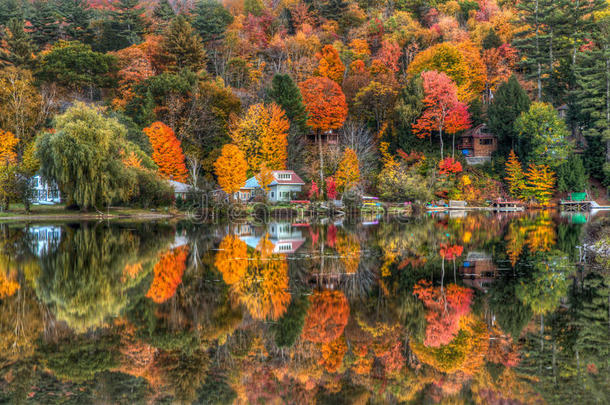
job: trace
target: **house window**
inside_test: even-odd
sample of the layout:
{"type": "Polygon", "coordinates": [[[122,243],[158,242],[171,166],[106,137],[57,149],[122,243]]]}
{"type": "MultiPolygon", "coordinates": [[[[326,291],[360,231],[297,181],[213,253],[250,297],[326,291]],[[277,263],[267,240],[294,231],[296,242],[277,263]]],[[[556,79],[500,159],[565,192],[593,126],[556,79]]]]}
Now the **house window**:
{"type": "Polygon", "coordinates": [[[282,173],[278,174],[278,179],[283,180],[290,180],[291,178],[291,174],[287,173],[282,173]]]}
{"type": "Polygon", "coordinates": [[[481,144],[479,145],[492,145],[493,143],[493,139],[489,138],[490,139],[480,139],[479,143],[481,144]]]}
{"type": "Polygon", "coordinates": [[[274,192],[271,192],[271,198],[274,198],[274,192]]]}

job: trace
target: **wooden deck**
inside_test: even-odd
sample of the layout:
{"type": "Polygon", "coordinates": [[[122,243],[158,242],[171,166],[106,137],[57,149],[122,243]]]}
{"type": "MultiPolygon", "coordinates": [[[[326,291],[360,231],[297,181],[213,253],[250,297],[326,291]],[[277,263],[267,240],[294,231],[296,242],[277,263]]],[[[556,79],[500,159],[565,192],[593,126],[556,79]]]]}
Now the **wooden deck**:
{"type": "Polygon", "coordinates": [[[589,211],[592,206],[592,201],[585,200],[581,201],[561,200],[559,204],[560,209],[564,211],[589,211]]]}

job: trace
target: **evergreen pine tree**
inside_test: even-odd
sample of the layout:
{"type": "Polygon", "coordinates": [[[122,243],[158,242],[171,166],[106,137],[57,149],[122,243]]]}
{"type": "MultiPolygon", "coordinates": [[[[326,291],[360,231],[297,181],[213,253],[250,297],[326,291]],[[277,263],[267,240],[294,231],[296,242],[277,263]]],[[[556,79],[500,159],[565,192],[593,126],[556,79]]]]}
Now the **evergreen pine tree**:
{"type": "Polygon", "coordinates": [[[206,42],[222,38],[227,26],[233,22],[233,16],[225,9],[223,5],[215,0],[200,0],[196,5],[194,11],[194,16],[192,24],[194,28],[198,31],[203,41],[206,42]]]}
{"type": "Polygon", "coordinates": [[[565,163],[558,167],[557,176],[557,190],[560,192],[585,192],[587,185],[587,177],[582,160],[579,156],[572,154],[565,163]]]}
{"type": "Polygon", "coordinates": [[[347,2],[343,0],[327,0],[321,7],[320,11],[323,16],[328,19],[334,20],[338,22],[344,16],[348,6],[347,2]]]}
{"type": "Polygon", "coordinates": [[[200,37],[183,15],[178,15],[172,22],[166,32],[162,46],[169,65],[175,70],[180,70],[186,68],[196,71],[206,66],[206,52],[204,48],[200,37]]]}
{"type": "Polygon", "coordinates": [[[487,35],[483,38],[482,45],[483,49],[489,49],[496,48],[502,45],[502,41],[495,31],[496,30],[490,29],[487,35]]]}
{"type": "MultiPolygon", "coordinates": [[[[575,74],[578,88],[573,92],[578,113],[579,121],[584,128],[584,134],[590,138],[597,138],[602,141],[589,142],[585,157],[590,172],[599,175],[603,173],[603,160],[594,158],[600,154],[600,148],[605,150],[605,162],[610,164],[610,17],[604,17],[598,24],[593,36],[595,46],[578,54],[578,62],[575,68],[575,74]],[[592,161],[596,164],[591,165],[592,161]]],[[[610,184],[610,179],[606,179],[608,184],[610,184]]]]}
{"type": "Polygon", "coordinates": [[[119,0],[115,6],[115,10],[112,14],[113,20],[113,29],[117,42],[116,49],[120,49],[132,45],[139,43],[144,32],[147,26],[147,22],[144,15],[144,10],[137,0],[119,0]]]}
{"type": "Polygon", "coordinates": [[[524,30],[520,31],[513,42],[514,46],[519,50],[524,57],[521,62],[526,72],[527,78],[535,81],[537,85],[537,101],[543,101],[543,90],[552,74],[558,46],[556,28],[558,17],[558,11],[552,0],[533,0],[516,3],[516,5],[524,30]]]}
{"type": "Polygon", "coordinates": [[[487,115],[491,132],[497,135],[501,154],[505,154],[508,150],[516,148],[517,144],[518,134],[515,130],[514,123],[521,113],[528,110],[530,106],[530,101],[527,94],[518,82],[517,78],[513,74],[506,83],[501,84],[494,95],[492,103],[488,107],[487,115]]]}
{"type": "Polygon", "coordinates": [[[176,15],[171,5],[168,0],[160,0],[156,6],[153,11],[153,18],[156,20],[155,25],[155,31],[159,33],[163,32],[166,29],[170,22],[176,15]]]}
{"type": "Polygon", "coordinates": [[[62,29],[64,38],[70,40],[77,40],[84,43],[90,43],[92,34],[90,24],[92,17],[92,13],[86,1],[87,0],[63,0],[58,3],[58,9],[63,21],[63,25],[62,29]]]}
{"type": "Polygon", "coordinates": [[[43,0],[37,0],[32,3],[31,11],[28,19],[32,27],[32,37],[35,43],[38,47],[43,48],[48,44],[52,44],[59,39],[60,31],[60,24],[61,18],[59,11],[51,1],[43,0]]]}
{"type": "Polygon", "coordinates": [[[23,19],[24,17],[24,5],[23,0],[2,0],[0,3],[0,25],[6,25],[12,18],[23,19]]]}
{"type": "Polygon", "coordinates": [[[301,130],[305,129],[307,114],[299,88],[288,74],[276,74],[272,81],[272,86],[269,92],[269,97],[276,103],[283,108],[292,125],[297,127],[301,130]]]}
{"type": "Polygon", "coordinates": [[[32,66],[34,49],[30,36],[24,29],[24,21],[20,19],[14,18],[8,22],[5,32],[5,40],[7,45],[6,50],[2,50],[0,54],[0,59],[5,63],[15,66],[31,67],[32,66]]]}

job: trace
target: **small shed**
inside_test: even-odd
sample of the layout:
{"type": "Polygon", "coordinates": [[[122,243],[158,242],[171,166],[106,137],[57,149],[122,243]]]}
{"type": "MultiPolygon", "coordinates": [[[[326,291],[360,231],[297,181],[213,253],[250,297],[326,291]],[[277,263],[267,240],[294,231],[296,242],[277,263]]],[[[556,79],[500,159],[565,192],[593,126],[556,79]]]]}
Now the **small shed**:
{"type": "Polygon", "coordinates": [[[481,124],[465,132],[461,137],[458,143],[458,148],[466,158],[467,163],[471,165],[476,164],[480,164],[491,160],[492,153],[498,149],[498,141],[496,135],[491,133],[485,124],[481,124]]]}
{"type": "Polygon", "coordinates": [[[195,190],[192,186],[187,184],[171,180],[167,180],[170,184],[174,191],[174,195],[176,199],[179,197],[184,200],[185,199],[186,199],[188,193],[195,190]]]}

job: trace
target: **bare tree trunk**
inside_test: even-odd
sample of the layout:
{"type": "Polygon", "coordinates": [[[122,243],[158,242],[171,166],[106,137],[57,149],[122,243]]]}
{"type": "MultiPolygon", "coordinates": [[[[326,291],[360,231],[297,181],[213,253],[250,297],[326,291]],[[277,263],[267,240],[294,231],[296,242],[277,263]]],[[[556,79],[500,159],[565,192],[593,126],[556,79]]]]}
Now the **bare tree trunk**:
{"type": "Polygon", "coordinates": [[[321,182],[319,187],[322,188],[324,184],[324,166],[323,157],[322,146],[321,137],[319,131],[316,132],[318,146],[319,150],[320,171],[320,180],[321,182]]]}

